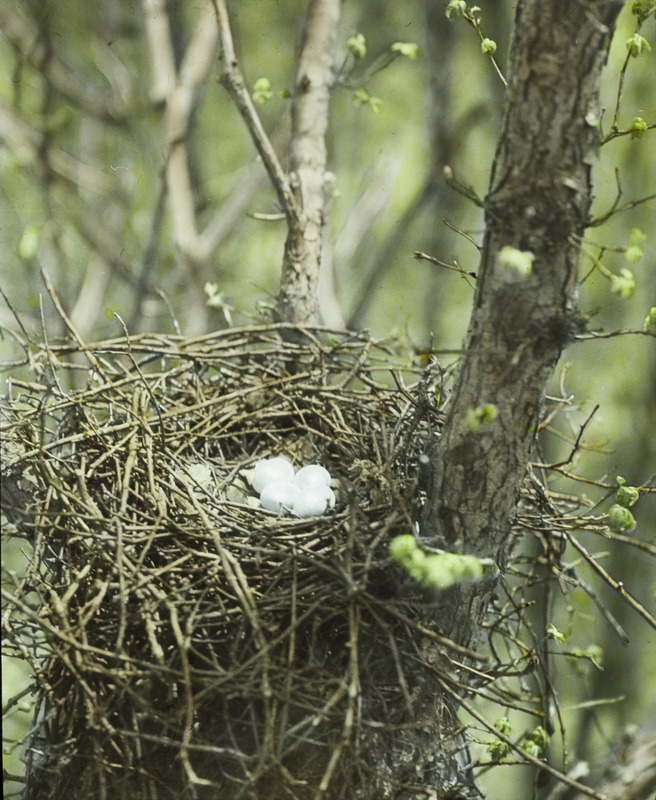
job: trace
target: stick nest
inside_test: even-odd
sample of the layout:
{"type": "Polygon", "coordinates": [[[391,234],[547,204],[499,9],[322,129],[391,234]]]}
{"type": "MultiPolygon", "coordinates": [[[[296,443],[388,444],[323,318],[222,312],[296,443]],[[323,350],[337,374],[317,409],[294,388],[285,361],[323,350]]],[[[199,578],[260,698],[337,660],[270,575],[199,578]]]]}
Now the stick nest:
{"type": "Polygon", "coordinates": [[[304,329],[269,326],[233,330],[191,340],[174,337],[130,337],[87,347],[47,347],[35,354],[31,365],[40,382],[13,381],[13,399],[5,410],[6,513],[34,544],[29,572],[13,596],[35,648],[29,655],[41,695],[40,722],[31,740],[31,798],[59,797],[67,784],[88,798],[294,798],[391,797],[427,772],[425,739],[438,740],[429,694],[421,691],[436,629],[423,628],[387,552],[392,537],[411,531],[418,516],[417,460],[436,434],[438,409],[418,369],[407,387],[398,373],[396,387],[388,384],[393,354],[365,336],[304,329]],[[280,516],[258,508],[244,472],[258,460],[275,455],[287,455],[296,465],[321,462],[339,482],[336,511],[310,520],[280,516]],[[398,734],[407,727],[405,751],[398,746],[398,734]]]}

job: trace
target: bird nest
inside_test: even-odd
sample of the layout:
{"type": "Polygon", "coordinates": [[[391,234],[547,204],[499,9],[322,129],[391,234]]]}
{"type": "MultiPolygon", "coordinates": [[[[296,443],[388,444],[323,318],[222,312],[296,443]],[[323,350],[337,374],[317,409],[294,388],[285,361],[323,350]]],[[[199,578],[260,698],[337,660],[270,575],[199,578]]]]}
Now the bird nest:
{"type": "Polygon", "coordinates": [[[426,372],[392,370],[395,354],[366,336],[307,329],[293,331],[282,325],[231,330],[199,338],[133,336],[89,346],[44,347],[30,356],[37,383],[14,379],[5,413],[6,513],[34,546],[30,565],[12,600],[13,640],[31,638],[33,648],[23,646],[38,681],[40,710],[29,750],[30,798],[60,797],[67,786],[85,798],[336,798],[395,797],[404,788],[419,784],[439,754],[438,722],[432,712],[437,652],[451,646],[417,609],[422,601],[402,584],[388,553],[390,539],[413,529],[420,505],[416,463],[436,434],[438,411],[426,372]],[[278,515],[257,507],[245,474],[258,459],[283,454],[298,466],[312,461],[325,465],[336,480],[338,500],[334,511],[315,519],[278,515]]]}

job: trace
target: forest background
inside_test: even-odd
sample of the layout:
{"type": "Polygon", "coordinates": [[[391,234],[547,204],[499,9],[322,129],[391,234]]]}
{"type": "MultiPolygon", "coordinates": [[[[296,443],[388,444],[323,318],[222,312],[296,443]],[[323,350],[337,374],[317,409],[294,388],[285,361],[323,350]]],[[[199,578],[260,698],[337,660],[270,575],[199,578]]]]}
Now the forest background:
{"type": "MultiPolygon", "coordinates": [[[[74,324],[86,342],[148,330],[189,335],[268,318],[277,293],[286,226],[277,217],[276,198],[241,119],[219,80],[220,65],[215,61],[197,97],[189,149],[191,209],[184,204],[184,187],[167,176],[168,141],[162,89],[156,85],[145,20],[157,3],[3,2],[5,35],[0,38],[1,284],[8,301],[0,309],[2,361],[15,353],[10,333],[19,321],[35,339],[63,334],[61,319],[52,306],[40,272],[44,268],[74,324]],[[29,35],[38,29],[49,33],[36,44],[29,35]]],[[[504,107],[504,86],[476,35],[463,21],[447,21],[441,2],[345,2],[339,44],[345,82],[333,92],[328,147],[335,182],[324,247],[320,301],[322,321],[329,326],[367,329],[376,337],[399,338],[415,361],[434,350],[446,366],[457,358],[469,318],[484,214],[465,194],[484,198],[504,107]],[[355,59],[346,42],[360,33],[366,37],[366,57],[355,59]],[[413,257],[419,251],[452,265],[451,269],[413,257]],[[419,45],[416,52],[391,49],[395,41],[419,45]]],[[[570,410],[541,439],[546,460],[566,458],[586,420],[584,443],[570,469],[592,481],[613,483],[618,475],[637,486],[653,481],[656,447],[654,341],[639,333],[648,309],[656,303],[656,208],[654,200],[632,204],[654,193],[653,129],[641,137],[612,137],[600,150],[593,217],[603,218],[614,205],[621,210],[588,232],[581,263],[581,306],[589,332],[625,332],[616,336],[586,334],[566,351],[552,394],[572,398],[570,410]],[[597,263],[603,252],[605,268],[616,274],[629,267],[635,276],[636,292],[624,298],[597,263]],[[625,251],[634,228],[646,233],[641,261],[629,265],[625,251]]],[[[603,673],[590,668],[573,677],[563,708],[602,698],[587,719],[586,747],[604,752],[629,724],[641,726],[656,717],[656,634],[611,595],[603,597],[631,639],[631,657],[601,618],[589,626],[582,606],[568,635],[568,649],[598,644],[604,652],[603,673]]],[[[241,65],[251,90],[260,78],[261,119],[284,162],[290,89],[303,11],[302,3],[249,0],[232,5],[231,19],[241,65]]],[[[614,38],[604,82],[602,130],[627,129],[635,117],[656,120],[654,18],[642,32],[654,47],[622,73],[635,23],[627,3],[614,38]],[[615,119],[621,75],[623,84],[619,118],[615,119]]],[[[609,560],[644,606],[654,608],[654,574],[628,550],[609,545],[609,560]]],[[[512,2],[481,2],[483,33],[497,43],[496,60],[503,71],[510,41],[512,2]]],[[[175,58],[182,58],[198,21],[198,4],[170,0],[175,58]]],[[[5,753],[10,772],[19,773],[18,748],[30,719],[28,700],[5,722],[5,753]]],[[[654,543],[656,527],[653,497],[636,507],[636,536],[654,543]]],[[[4,663],[3,697],[14,696],[26,679],[16,661],[4,663]]],[[[2,560],[20,571],[20,547],[9,544],[2,560]]],[[[593,504],[608,496],[596,486],[580,483],[593,504]]],[[[520,781],[508,798],[523,797],[520,781]]],[[[507,784],[501,767],[493,780],[507,784]]]]}

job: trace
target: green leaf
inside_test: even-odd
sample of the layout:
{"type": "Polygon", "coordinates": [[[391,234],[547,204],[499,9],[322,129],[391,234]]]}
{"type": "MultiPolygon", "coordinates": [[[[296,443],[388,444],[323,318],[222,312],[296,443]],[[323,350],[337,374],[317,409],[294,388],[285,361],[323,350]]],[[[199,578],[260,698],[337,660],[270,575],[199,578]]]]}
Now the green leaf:
{"type": "Polygon", "coordinates": [[[636,33],[627,39],[626,46],[631,57],[637,58],[642,55],[646,54],[651,51],[651,47],[648,41],[643,36],[638,33],[636,33]]]}
{"type": "Polygon", "coordinates": [[[460,17],[465,17],[467,10],[467,5],[465,0],[450,0],[446,7],[445,12],[446,17],[451,20],[460,17]]]}
{"type": "Polygon", "coordinates": [[[353,101],[356,106],[368,105],[370,109],[373,113],[379,113],[380,109],[382,106],[382,101],[380,98],[370,95],[368,91],[364,87],[360,87],[353,92],[353,101]]]}
{"type": "Polygon", "coordinates": [[[392,51],[398,52],[402,55],[407,57],[412,60],[417,60],[419,49],[417,43],[403,42],[394,42],[391,47],[392,51]]]}
{"type": "Polygon", "coordinates": [[[626,268],[622,268],[619,275],[615,274],[611,274],[611,291],[614,293],[619,294],[625,299],[632,297],[635,292],[636,285],[634,276],[632,272],[626,268]]]}
{"type": "Polygon", "coordinates": [[[625,258],[630,263],[636,263],[644,256],[642,244],[647,238],[646,234],[639,228],[633,228],[629,236],[629,244],[625,252],[625,258]]]}
{"type": "Polygon", "coordinates": [[[656,336],[656,306],[651,307],[647,314],[643,323],[643,328],[642,328],[644,332],[656,336]]]}
{"type": "Polygon", "coordinates": [[[367,47],[365,35],[358,33],[348,38],[346,43],[349,51],[355,59],[360,60],[366,56],[367,52],[367,47]]]}
{"type": "Polygon", "coordinates": [[[31,260],[36,256],[40,245],[41,233],[42,225],[28,225],[23,230],[17,246],[17,253],[20,258],[24,260],[31,260]]]}
{"type": "Polygon", "coordinates": [[[637,523],[629,509],[618,503],[611,506],[608,513],[608,525],[612,531],[619,533],[635,529],[637,523]]]}
{"type": "Polygon", "coordinates": [[[419,584],[426,588],[444,589],[461,582],[482,577],[495,563],[490,559],[481,559],[474,555],[443,552],[425,552],[417,543],[413,535],[408,534],[395,537],[390,543],[389,550],[391,556],[400,568],[419,584]]]}
{"type": "Polygon", "coordinates": [[[490,424],[496,418],[497,409],[495,405],[491,404],[487,404],[483,406],[475,408],[468,408],[466,416],[466,423],[469,430],[473,433],[478,433],[484,425],[490,424]]]}
{"type": "Polygon", "coordinates": [[[514,269],[524,276],[530,275],[532,271],[532,267],[535,257],[533,253],[529,251],[522,251],[510,246],[505,246],[501,248],[498,256],[499,262],[502,266],[514,269]]]}
{"type": "Polygon", "coordinates": [[[512,726],[508,718],[509,717],[503,717],[496,720],[495,719],[494,726],[497,730],[505,735],[510,735],[512,732],[512,726]]]}
{"type": "Polygon", "coordinates": [[[562,644],[566,641],[566,636],[554,625],[550,623],[547,628],[546,633],[548,637],[552,639],[558,644],[562,644]]]}
{"type": "Polygon", "coordinates": [[[498,740],[488,745],[488,753],[491,760],[497,762],[501,761],[510,753],[511,749],[509,744],[501,740],[498,740]]]}
{"type": "Polygon", "coordinates": [[[523,745],[523,748],[534,757],[539,758],[547,749],[549,741],[549,736],[545,729],[540,725],[533,730],[526,734],[523,745]]]}
{"type": "Polygon", "coordinates": [[[265,103],[273,98],[273,93],[271,89],[271,83],[267,77],[261,77],[256,80],[253,87],[252,96],[254,102],[261,105],[265,103]]]}
{"type": "Polygon", "coordinates": [[[632,122],[631,127],[631,132],[630,139],[642,138],[648,129],[648,125],[644,119],[640,117],[635,117],[632,122]]]}
{"type": "Polygon", "coordinates": [[[653,15],[656,11],[656,0],[633,0],[631,7],[631,12],[636,18],[639,25],[643,24],[649,16],[653,15]]]}
{"type": "Polygon", "coordinates": [[[488,38],[484,38],[481,42],[481,50],[484,55],[491,55],[495,53],[497,49],[497,45],[495,41],[488,38]]]}
{"type": "Polygon", "coordinates": [[[619,475],[617,478],[618,489],[616,491],[616,495],[617,503],[626,508],[630,508],[636,503],[639,498],[639,492],[637,488],[630,486],[626,486],[626,480],[619,475]]]}

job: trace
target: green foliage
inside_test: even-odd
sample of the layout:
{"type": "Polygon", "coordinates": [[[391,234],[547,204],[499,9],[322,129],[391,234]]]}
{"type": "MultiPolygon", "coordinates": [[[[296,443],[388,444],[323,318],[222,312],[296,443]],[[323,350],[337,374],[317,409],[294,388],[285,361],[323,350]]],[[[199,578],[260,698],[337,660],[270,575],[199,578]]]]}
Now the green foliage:
{"type": "Polygon", "coordinates": [[[445,12],[446,17],[450,20],[465,16],[467,12],[467,5],[465,0],[450,0],[446,7],[445,12]]]}
{"type": "Polygon", "coordinates": [[[461,17],[475,30],[480,40],[481,52],[485,55],[490,56],[492,62],[498,74],[505,86],[508,85],[500,69],[493,56],[497,49],[497,45],[495,41],[485,36],[481,28],[480,7],[476,5],[468,6],[464,0],[450,0],[445,10],[446,17],[451,20],[461,17]]]}
{"type": "MultiPolygon", "coordinates": [[[[498,739],[488,745],[488,753],[492,761],[501,761],[508,755],[511,750],[511,746],[505,741],[498,739]]],[[[505,736],[509,736],[512,732],[512,726],[507,716],[495,720],[494,727],[505,736]]]]}
{"type": "Polygon", "coordinates": [[[632,297],[635,292],[636,284],[634,274],[629,270],[625,268],[622,268],[619,274],[611,274],[611,291],[616,294],[618,294],[625,299],[632,297]]]}
{"type": "Polygon", "coordinates": [[[561,632],[552,622],[547,627],[546,633],[548,637],[554,641],[558,644],[563,644],[566,639],[566,635],[561,632]]]}
{"type": "Polygon", "coordinates": [[[255,82],[252,93],[253,102],[262,105],[264,104],[273,98],[273,92],[271,88],[271,83],[269,79],[265,77],[260,77],[255,82]]]}
{"type": "MultiPolygon", "coordinates": [[[[574,656],[578,659],[587,659],[598,669],[602,669],[604,658],[604,651],[602,646],[594,643],[584,648],[576,648],[571,651],[571,655],[574,656]]],[[[577,671],[579,674],[583,674],[583,666],[579,663],[577,666],[577,671]]]]}
{"type": "Polygon", "coordinates": [[[37,225],[27,225],[24,229],[20,237],[17,247],[17,254],[23,260],[32,260],[37,254],[39,249],[41,237],[41,230],[43,226],[37,225]]]}
{"type": "Polygon", "coordinates": [[[616,533],[621,533],[625,531],[629,531],[635,529],[637,523],[629,509],[617,503],[610,507],[607,520],[609,528],[616,533]]]}
{"type": "Polygon", "coordinates": [[[500,249],[498,257],[499,262],[502,266],[514,269],[525,277],[531,274],[534,258],[534,254],[529,251],[522,251],[510,246],[505,246],[500,249]]]}
{"type": "Polygon", "coordinates": [[[656,0],[634,0],[631,4],[631,12],[636,18],[639,25],[642,25],[648,17],[656,13],[656,0]]]}
{"type": "Polygon", "coordinates": [[[495,563],[490,559],[482,559],[473,555],[452,553],[440,551],[426,552],[417,544],[414,536],[407,534],[395,537],[391,542],[389,548],[391,556],[398,566],[420,585],[426,588],[444,589],[461,582],[481,578],[495,563]]]}
{"type": "Polygon", "coordinates": [[[373,113],[379,113],[383,102],[381,98],[371,95],[364,87],[360,87],[353,92],[353,103],[357,106],[368,106],[373,113]]]}
{"type": "Polygon", "coordinates": [[[636,58],[646,54],[651,51],[651,46],[645,37],[638,33],[635,33],[627,39],[626,44],[628,52],[631,57],[636,58]]]}
{"type": "Polygon", "coordinates": [[[548,746],[549,740],[549,736],[545,729],[541,726],[539,726],[534,729],[525,735],[523,746],[524,750],[532,756],[539,759],[545,752],[548,746]]]}
{"type": "Polygon", "coordinates": [[[643,332],[656,336],[656,306],[651,307],[647,314],[643,323],[643,332]]]}
{"type": "Polygon", "coordinates": [[[397,52],[401,55],[413,60],[417,59],[419,51],[418,45],[416,43],[408,42],[402,42],[398,41],[393,43],[391,47],[393,52],[397,52]]]}
{"type": "Polygon", "coordinates": [[[630,139],[642,138],[648,129],[648,125],[646,121],[641,117],[635,117],[632,122],[630,130],[630,139]]]}
{"type": "Polygon", "coordinates": [[[622,506],[629,508],[635,504],[639,498],[639,492],[637,488],[630,486],[625,486],[626,482],[624,478],[618,475],[617,480],[618,487],[616,494],[617,503],[622,506]]]}
{"type": "Polygon", "coordinates": [[[481,407],[467,409],[466,422],[467,426],[472,433],[478,433],[482,429],[484,425],[490,424],[496,417],[497,409],[495,405],[491,404],[487,404],[481,407]]]}
{"type": "Polygon", "coordinates": [[[497,45],[495,41],[486,37],[485,36],[481,42],[481,50],[484,55],[491,55],[495,53],[497,49],[497,45]]]}
{"type": "Polygon", "coordinates": [[[346,43],[350,54],[356,59],[360,60],[366,57],[367,51],[366,39],[364,35],[359,33],[348,38],[346,43]]]}
{"type": "Polygon", "coordinates": [[[629,237],[629,244],[625,251],[625,258],[629,263],[634,264],[641,260],[644,254],[642,244],[647,238],[645,234],[638,228],[633,228],[629,237]]]}

